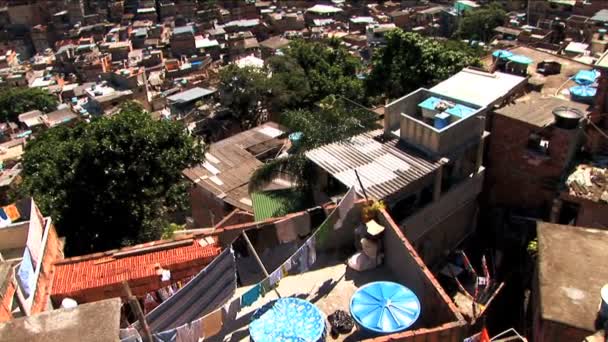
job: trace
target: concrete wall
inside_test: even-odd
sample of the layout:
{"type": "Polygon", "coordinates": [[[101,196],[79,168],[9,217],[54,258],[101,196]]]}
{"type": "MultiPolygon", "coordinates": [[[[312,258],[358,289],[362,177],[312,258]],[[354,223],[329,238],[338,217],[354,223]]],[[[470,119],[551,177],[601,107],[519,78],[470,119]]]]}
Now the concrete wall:
{"type": "Polygon", "coordinates": [[[0,250],[7,249],[23,248],[26,244],[28,231],[29,227],[29,222],[24,222],[24,223],[8,226],[10,227],[0,228],[0,250]]]}
{"type": "Polygon", "coordinates": [[[442,195],[438,201],[431,203],[400,223],[400,227],[405,235],[417,248],[426,263],[431,265],[438,261],[443,253],[452,249],[475,229],[477,205],[476,198],[481,193],[485,171],[482,169],[469,179],[459,184],[442,195]]]}
{"type": "MultiPolygon", "coordinates": [[[[384,212],[376,219],[386,228],[383,239],[385,258],[385,263],[391,270],[398,281],[412,290],[419,298],[422,306],[421,317],[412,330],[418,331],[422,328],[435,328],[446,324],[458,322],[453,328],[459,329],[466,324],[456,307],[416,252],[413,247],[386,212],[384,212]]],[[[462,340],[463,332],[455,334],[462,340]]]]}

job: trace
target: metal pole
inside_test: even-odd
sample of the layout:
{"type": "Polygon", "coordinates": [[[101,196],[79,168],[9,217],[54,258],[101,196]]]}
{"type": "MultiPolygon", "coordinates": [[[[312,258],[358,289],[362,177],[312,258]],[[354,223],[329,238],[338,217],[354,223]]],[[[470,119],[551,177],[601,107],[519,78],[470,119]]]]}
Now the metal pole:
{"type": "MultiPolygon", "coordinates": [[[[242,235],[248,247],[248,248],[253,255],[263,272],[266,277],[269,277],[269,274],[266,269],[250,240],[247,235],[245,231],[243,229],[242,235]]],[[[279,298],[283,298],[275,287],[274,290],[275,292],[279,298]]]]}
{"type": "Polygon", "coordinates": [[[143,340],[149,342],[153,342],[153,338],[146,320],[142,310],[138,301],[133,295],[129,286],[127,282],[123,280],[123,284],[122,282],[124,293],[126,294],[127,300],[132,310],[135,314],[140,323],[141,329],[143,332],[143,337],[142,335],[143,340]]]}
{"type": "Polygon", "coordinates": [[[364,196],[367,202],[369,199],[366,193],[365,188],[364,188],[361,180],[356,169],[354,171],[357,179],[362,191],[364,196]]]}

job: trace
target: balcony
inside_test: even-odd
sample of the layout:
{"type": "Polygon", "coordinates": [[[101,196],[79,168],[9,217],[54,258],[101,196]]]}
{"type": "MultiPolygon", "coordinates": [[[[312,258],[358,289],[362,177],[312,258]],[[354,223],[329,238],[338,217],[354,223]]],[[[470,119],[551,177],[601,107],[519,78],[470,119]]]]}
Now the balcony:
{"type": "Polygon", "coordinates": [[[385,135],[393,135],[431,155],[447,155],[469,142],[481,139],[485,123],[479,118],[484,118],[486,108],[452,98],[421,88],[391,103],[386,106],[384,127],[385,135]]]}

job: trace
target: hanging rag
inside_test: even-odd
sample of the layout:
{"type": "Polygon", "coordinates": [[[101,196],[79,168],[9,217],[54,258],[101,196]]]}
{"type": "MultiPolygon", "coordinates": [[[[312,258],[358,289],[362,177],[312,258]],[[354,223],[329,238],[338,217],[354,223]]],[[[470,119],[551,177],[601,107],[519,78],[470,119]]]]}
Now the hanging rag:
{"type": "Polygon", "coordinates": [[[176,342],[198,342],[199,338],[203,337],[202,334],[202,326],[198,320],[193,322],[183,325],[177,328],[177,333],[176,342]]]}
{"type": "Polygon", "coordinates": [[[165,288],[161,288],[157,290],[158,297],[160,298],[162,302],[166,301],[169,297],[169,295],[166,289],[165,288]]]}
{"type": "Polygon", "coordinates": [[[270,285],[273,289],[277,283],[282,279],[282,272],[281,268],[277,268],[275,271],[270,274],[269,279],[270,285]]]}
{"type": "Polygon", "coordinates": [[[176,342],[177,333],[176,329],[172,329],[158,333],[154,333],[152,337],[155,342],[176,342]]]}
{"type": "Polygon", "coordinates": [[[4,211],[12,222],[16,222],[21,216],[19,211],[16,205],[13,204],[3,207],[4,211]]]}
{"type": "Polygon", "coordinates": [[[308,248],[308,257],[307,261],[308,265],[308,268],[311,268],[312,266],[316,261],[317,256],[316,255],[316,241],[314,238],[310,238],[312,239],[307,240],[306,245],[308,248]]]}
{"type": "Polygon", "coordinates": [[[6,213],[5,212],[3,208],[0,208],[0,227],[5,227],[11,224],[12,223],[10,219],[6,213]]]}
{"type": "Polygon", "coordinates": [[[354,202],[356,197],[355,187],[351,187],[344,197],[342,199],[338,205],[337,211],[338,209],[339,218],[334,226],[334,230],[340,229],[343,225],[344,221],[354,206],[354,202]]]}
{"type": "Polygon", "coordinates": [[[301,252],[298,259],[299,267],[299,274],[301,274],[307,272],[309,268],[308,258],[309,252],[309,248],[307,244],[306,243],[301,246],[301,252]]]}
{"type": "Polygon", "coordinates": [[[252,288],[242,295],[241,300],[241,305],[242,307],[246,307],[251,305],[260,297],[261,291],[261,287],[260,283],[256,284],[252,288]]]}
{"type": "Polygon", "coordinates": [[[223,322],[223,310],[219,309],[206,316],[202,320],[202,328],[204,336],[207,337],[213,336],[217,334],[222,330],[223,322]]]}
{"type": "Polygon", "coordinates": [[[236,298],[231,302],[225,305],[224,306],[224,316],[226,321],[230,321],[235,320],[238,313],[241,309],[241,303],[240,298],[236,298]]]}
{"type": "Polygon", "coordinates": [[[296,228],[297,235],[300,237],[304,237],[310,234],[311,232],[311,220],[309,212],[305,212],[301,214],[293,217],[292,220],[293,224],[296,228]]]}
{"type": "Polygon", "coordinates": [[[277,221],[274,225],[276,230],[277,238],[280,243],[288,243],[297,239],[298,237],[296,227],[292,218],[287,218],[282,220],[277,221]]]}
{"type": "Polygon", "coordinates": [[[272,290],[272,286],[270,284],[270,278],[268,277],[266,278],[260,282],[261,290],[261,296],[264,297],[265,297],[266,294],[272,290]]]}
{"type": "Polygon", "coordinates": [[[288,271],[286,267],[286,263],[284,263],[284,264],[280,266],[281,275],[281,279],[287,276],[288,275],[288,271]]]}

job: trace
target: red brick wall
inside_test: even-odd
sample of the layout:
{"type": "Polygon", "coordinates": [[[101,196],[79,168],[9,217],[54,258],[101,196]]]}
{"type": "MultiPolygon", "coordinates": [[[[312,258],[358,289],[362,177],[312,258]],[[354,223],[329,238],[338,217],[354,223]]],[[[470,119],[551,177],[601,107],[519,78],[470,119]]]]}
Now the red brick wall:
{"type": "MultiPolygon", "coordinates": [[[[15,292],[15,286],[13,282],[9,281],[6,291],[0,295],[0,322],[4,322],[13,318],[12,315],[11,310],[13,299],[15,292]]],[[[12,279],[12,274],[11,277],[12,279]]]]}
{"type": "Polygon", "coordinates": [[[547,129],[541,129],[520,121],[509,118],[495,113],[492,117],[492,133],[487,161],[486,189],[489,201],[493,204],[523,208],[548,208],[557,191],[557,181],[567,165],[572,144],[576,141],[576,130],[547,129]],[[527,145],[530,134],[539,132],[549,138],[549,156],[545,158],[538,158],[529,152],[527,145]]]}
{"type": "Polygon", "coordinates": [[[51,224],[49,230],[47,241],[44,251],[42,262],[42,266],[34,295],[34,299],[31,310],[31,314],[47,311],[51,291],[54,272],[54,262],[64,257],[63,256],[63,248],[62,243],[59,239],[54,226],[51,224]]]}

